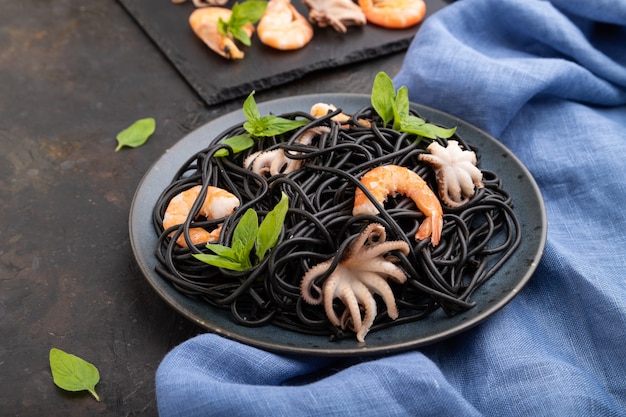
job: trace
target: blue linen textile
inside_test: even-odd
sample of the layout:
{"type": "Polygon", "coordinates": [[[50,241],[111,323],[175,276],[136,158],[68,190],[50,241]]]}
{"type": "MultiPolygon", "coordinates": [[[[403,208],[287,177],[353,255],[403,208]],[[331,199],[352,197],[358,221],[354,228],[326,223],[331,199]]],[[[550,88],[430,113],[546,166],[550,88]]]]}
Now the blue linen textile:
{"type": "Polygon", "coordinates": [[[345,359],[283,356],[265,352],[210,334],[198,336],[177,347],[163,359],[156,376],[158,408],[162,416],[444,416],[626,416],[626,71],[626,0],[459,0],[428,19],[416,36],[394,83],[408,86],[411,100],[455,114],[496,136],[524,162],[537,181],[546,203],[549,224],[547,244],[542,261],[530,282],[513,301],[481,325],[461,335],[421,349],[385,357],[345,359]]]}

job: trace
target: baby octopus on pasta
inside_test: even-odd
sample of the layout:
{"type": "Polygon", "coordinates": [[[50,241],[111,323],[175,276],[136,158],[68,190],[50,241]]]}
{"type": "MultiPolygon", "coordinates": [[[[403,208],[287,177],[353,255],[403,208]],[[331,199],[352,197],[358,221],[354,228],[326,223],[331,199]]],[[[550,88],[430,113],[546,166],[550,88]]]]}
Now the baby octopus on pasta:
{"type": "Polygon", "coordinates": [[[389,279],[400,284],[406,282],[407,277],[404,271],[396,265],[398,259],[389,252],[396,250],[404,254],[409,254],[409,245],[403,241],[386,241],[386,232],[382,225],[375,223],[369,225],[349,245],[335,269],[331,271],[320,289],[314,282],[328,272],[335,258],[332,258],[316,265],[306,272],[301,281],[301,293],[304,301],[313,305],[324,304],[325,313],[332,324],[343,329],[349,328],[356,333],[357,341],[363,342],[377,315],[377,306],[374,294],[380,295],[385,303],[389,317],[395,321],[399,314],[393,292],[387,281],[389,279]],[[332,304],[337,298],[343,302],[345,309],[339,318],[332,304]],[[364,314],[362,318],[360,306],[363,306],[364,314]]]}
{"type": "MultiPolygon", "coordinates": [[[[246,158],[243,165],[245,169],[250,169],[257,174],[263,176],[268,177],[280,174],[286,174],[294,171],[300,168],[305,160],[289,157],[289,153],[287,153],[282,149],[277,148],[272,150],[264,151],[260,151],[253,153],[246,158]]],[[[310,145],[315,137],[329,131],[329,128],[322,126],[309,128],[294,141],[298,144],[305,145],[310,145]]],[[[294,155],[299,155],[301,152],[293,152],[294,155]]]]}
{"type": "Polygon", "coordinates": [[[434,169],[436,174],[438,189],[440,197],[445,204],[450,207],[459,207],[467,203],[471,197],[475,194],[475,187],[482,188],[482,172],[476,166],[477,162],[476,155],[473,151],[465,150],[461,149],[457,141],[449,140],[446,148],[435,142],[431,143],[427,148],[430,154],[421,154],[418,159],[428,164],[434,169]]]}

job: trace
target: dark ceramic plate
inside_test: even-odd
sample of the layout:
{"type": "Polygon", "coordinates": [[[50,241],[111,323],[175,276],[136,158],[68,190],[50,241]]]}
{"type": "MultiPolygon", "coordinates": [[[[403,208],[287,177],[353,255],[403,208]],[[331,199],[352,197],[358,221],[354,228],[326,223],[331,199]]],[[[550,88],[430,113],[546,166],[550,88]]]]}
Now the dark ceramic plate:
{"type": "MultiPolygon", "coordinates": [[[[353,339],[332,342],[326,337],[299,334],[270,325],[259,327],[245,327],[232,322],[228,313],[179,293],[154,271],[158,262],[154,254],[157,236],[151,222],[151,213],[158,197],[182,164],[191,156],[206,146],[212,135],[246,119],[242,111],[233,112],[208,123],[183,138],[161,157],[151,168],[142,180],[136,192],[130,212],[130,235],[132,247],[138,263],[149,282],[162,298],[179,313],[210,331],[240,342],[275,352],[321,355],[357,355],[389,353],[409,349],[439,341],[467,330],[494,314],[516,296],[530,278],[537,266],[545,245],[547,226],[545,207],[536,183],[526,168],[512,153],[494,138],[463,121],[445,113],[412,103],[413,108],[430,121],[447,126],[457,126],[457,132],[467,141],[478,148],[481,158],[481,167],[498,173],[515,203],[515,210],[521,224],[522,242],[512,258],[488,281],[476,291],[473,298],[477,306],[450,319],[439,309],[424,320],[397,326],[368,334],[364,345],[353,339]]],[[[348,113],[370,103],[367,95],[328,94],[301,96],[276,100],[259,104],[261,114],[290,112],[296,109],[307,110],[316,102],[332,103],[348,113]]]]}

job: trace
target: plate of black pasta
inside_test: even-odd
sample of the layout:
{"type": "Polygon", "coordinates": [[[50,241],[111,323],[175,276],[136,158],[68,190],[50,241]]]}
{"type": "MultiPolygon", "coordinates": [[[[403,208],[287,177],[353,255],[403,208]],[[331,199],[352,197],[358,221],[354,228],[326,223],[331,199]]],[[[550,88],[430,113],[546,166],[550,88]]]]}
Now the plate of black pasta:
{"type": "Polygon", "coordinates": [[[396,130],[388,123],[384,123],[371,105],[370,96],[357,94],[325,94],[291,97],[258,104],[258,115],[270,115],[302,122],[288,132],[253,138],[252,145],[245,126],[250,111],[239,110],[215,119],[184,137],[152,165],[138,186],[130,212],[130,238],[135,257],[148,282],[172,308],[208,331],[266,350],[283,353],[342,356],[392,353],[434,343],[468,330],[494,314],[518,294],[531,277],[543,253],[547,227],[545,208],[537,185],[526,167],[499,141],[465,121],[430,107],[410,103],[410,114],[440,129],[457,128],[449,138],[429,138],[396,130]],[[437,188],[444,182],[425,158],[433,141],[444,148],[453,144],[475,155],[482,182],[466,200],[451,208],[437,188]],[[409,178],[383,184],[388,192],[380,200],[365,184],[366,175],[383,167],[405,170],[409,178]],[[368,200],[377,210],[364,213],[355,209],[357,198],[368,200]],[[318,103],[333,104],[324,115],[311,115],[311,108],[318,103]],[[208,233],[212,237],[194,241],[196,232],[208,233]],[[226,212],[206,208],[210,200],[226,212]],[[174,212],[177,220],[163,220],[174,212]],[[304,132],[314,132],[304,141],[304,132]]]}

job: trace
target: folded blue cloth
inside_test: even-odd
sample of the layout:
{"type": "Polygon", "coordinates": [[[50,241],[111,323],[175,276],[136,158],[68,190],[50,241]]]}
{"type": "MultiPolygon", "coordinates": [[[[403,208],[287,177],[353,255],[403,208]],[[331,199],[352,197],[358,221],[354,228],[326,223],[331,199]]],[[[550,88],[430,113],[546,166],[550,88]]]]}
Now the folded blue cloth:
{"type": "Polygon", "coordinates": [[[460,0],[428,19],[419,31],[394,82],[408,87],[411,100],[455,114],[496,136],[524,162],[537,181],[546,203],[549,227],[545,253],[533,278],[513,301],[478,327],[448,340],[421,349],[384,357],[343,359],[283,356],[262,351],[210,334],[198,336],[177,347],[163,359],[156,376],[158,408],[161,416],[446,416],[625,416],[626,410],[626,0],[460,0]]]}

